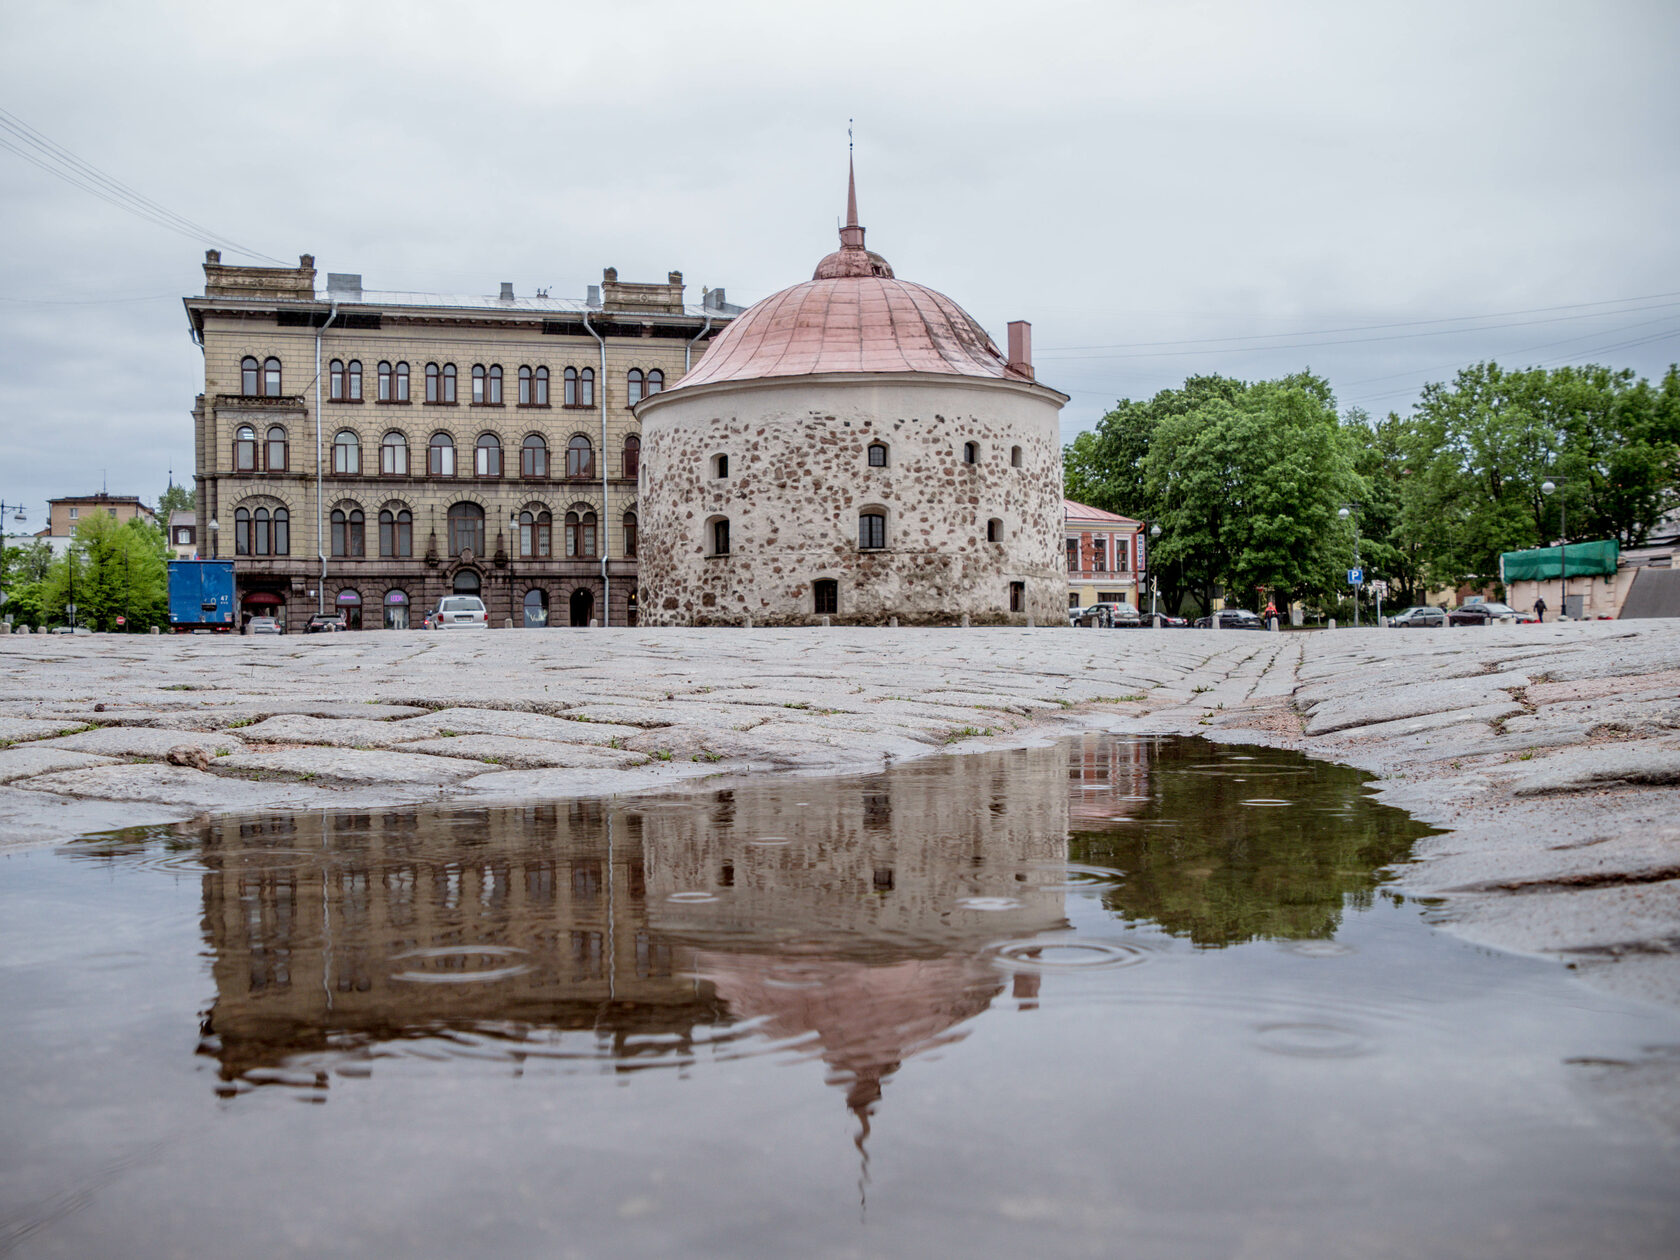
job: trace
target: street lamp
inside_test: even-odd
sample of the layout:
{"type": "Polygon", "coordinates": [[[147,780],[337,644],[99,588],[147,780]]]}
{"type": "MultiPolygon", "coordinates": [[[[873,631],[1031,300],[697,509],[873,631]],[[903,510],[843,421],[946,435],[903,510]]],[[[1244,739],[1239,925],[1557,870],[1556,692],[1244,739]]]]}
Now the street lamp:
{"type": "Polygon", "coordinates": [[[1157,522],[1150,525],[1149,534],[1151,541],[1151,547],[1146,561],[1149,575],[1151,598],[1151,623],[1153,627],[1159,628],[1159,618],[1157,608],[1157,598],[1158,586],[1154,567],[1153,544],[1162,534],[1161,525],[1157,522]]]}
{"type": "Polygon", "coordinates": [[[213,515],[208,522],[211,541],[211,559],[219,559],[219,522],[213,515]]]}
{"type": "MultiPolygon", "coordinates": [[[[1340,507],[1338,517],[1343,520],[1352,520],[1354,532],[1354,571],[1362,570],[1359,551],[1358,515],[1361,505],[1354,503],[1340,507]]],[[[1354,614],[1355,628],[1359,628],[1359,595],[1363,576],[1361,571],[1361,582],[1354,583],[1354,614]]]]}
{"type": "MultiPolygon", "coordinates": [[[[1567,542],[1566,499],[1560,497],[1560,602],[1557,615],[1559,620],[1565,619],[1567,615],[1567,542]]],[[[1567,480],[1559,475],[1555,480],[1549,479],[1543,482],[1541,488],[1543,494],[1549,497],[1561,487],[1567,480]]]]}

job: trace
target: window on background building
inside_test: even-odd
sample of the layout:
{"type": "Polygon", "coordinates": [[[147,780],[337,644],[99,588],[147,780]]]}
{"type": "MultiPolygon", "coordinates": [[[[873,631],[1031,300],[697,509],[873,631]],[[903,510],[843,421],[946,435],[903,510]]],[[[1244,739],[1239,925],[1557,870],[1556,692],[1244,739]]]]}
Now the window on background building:
{"type": "Polygon", "coordinates": [[[359,508],[346,509],[336,508],[330,513],[331,553],[336,558],[361,558],[365,556],[365,516],[359,508]]]}
{"type": "Polygon", "coordinates": [[[563,406],[578,406],[579,375],[576,368],[567,367],[563,375],[563,406]]]}
{"type": "Polygon", "coordinates": [[[485,402],[487,373],[484,365],[475,365],[472,370],[472,404],[481,405],[485,402]]]}
{"type": "Polygon", "coordinates": [[[398,589],[393,589],[387,592],[384,601],[384,625],[386,629],[409,629],[409,601],[405,591],[398,589]]]}
{"type": "Polygon", "coordinates": [[[641,369],[631,368],[627,374],[627,406],[633,406],[640,402],[643,396],[645,377],[641,369]]]}
{"type": "Polygon", "coordinates": [[[360,473],[360,458],[359,439],[353,431],[341,430],[335,436],[333,442],[333,472],[338,475],[355,475],[360,473]]]}
{"type": "Polygon", "coordinates": [[[272,549],[271,514],[266,507],[258,507],[252,515],[252,553],[259,556],[271,555],[272,549]]]}
{"type": "Polygon", "coordinates": [[[528,509],[519,516],[519,553],[522,558],[548,558],[551,554],[551,539],[552,515],[546,510],[533,511],[528,509]]]}
{"type": "Polygon", "coordinates": [[[548,598],[546,592],[539,588],[534,588],[526,592],[522,603],[523,625],[529,628],[539,628],[548,625],[548,598]]]}
{"type": "Polygon", "coordinates": [[[259,396],[261,387],[260,382],[260,366],[258,360],[251,356],[246,356],[241,363],[241,393],[246,396],[259,396]]]}
{"type": "Polygon", "coordinates": [[[858,543],[859,547],[865,549],[877,549],[884,548],[886,544],[886,517],[884,513],[873,511],[860,513],[858,543]]]}
{"type": "MultiPolygon", "coordinates": [[[[255,431],[252,426],[244,425],[236,429],[234,444],[234,470],[246,472],[255,471],[257,463],[257,447],[255,431]]],[[[71,507],[70,512],[71,519],[75,519],[76,509],[71,507]]]]}
{"type": "Polygon", "coordinates": [[[1116,555],[1116,572],[1129,572],[1131,567],[1130,563],[1131,541],[1130,537],[1117,537],[1115,541],[1116,555]]]}
{"type": "Polygon", "coordinates": [[[1081,599],[1079,593],[1074,592],[1069,594],[1069,607],[1073,609],[1077,609],[1081,607],[1081,599]]]}
{"type": "Polygon", "coordinates": [[[1077,572],[1080,568],[1080,560],[1079,553],[1080,549],[1079,540],[1070,537],[1066,542],[1067,569],[1071,572],[1077,572]]]}
{"type": "Polygon", "coordinates": [[[384,508],[379,515],[379,555],[384,558],[406,558],[412,556],[412,514],[406,509],[393,510],[384,508]]]}
{"type": "Polygon", "coordinates": [[[624,479],[635,480],[639,477],[639,459],[641,442],[638,435],[630,434],[625,438],[622,455],[622,475],[624,479]]]}
{"type": "Polygon", "coordinates": [[[251,554],[251,515],[248,509],[241,507],[236,510],[234,515],[235,523],[235,556],[247,556],[251,554]]]}
{"type": "Polygon", "coordinates": [[[651,396],[662,392],[664,381],[663,372],[658,369],[651,369],[646,376],[646,384],[644,396],[651,396]]]}
{"type": "Polygon", "coordinates": [[[265,455],[267,472],[285,472],[288,467],[288,446],[286,432],[283,427],[277,425],[269,427],[266,437],[266,450],[265,455]]]}
{"type": "Polygon", "coordinates": [[[549,369],[545,366],[539,366],[533,372],[533,401],[532,405],[545,407],[549,405],[549,384],[550,376],[549,369]]]}
{"type": "Polygon", "coordinates": [[[74,520],[78,519],[78,513],[79,509],[75,505],[68,508],[68,516],[70,520],[74,520]]]}
{"type": "Polygon", "coordinates": [[[518,390],[517,397],[518,405],[523,406],[532,405],[534,395],[532,369],[527,365],[522,365],[518,370],[518,390]]]}
{"type": "Polygon", "coordinates": [[[410,372],[408,363],[400,362],[395,365],[395,401],[407,403],[410,399],[410,372]]]}
{"type": "Polygon", "coordinates": [[[405,435],[400,432],[392,431],[384,435],[381,444],[381,472],[386,475],[406,475],[408,471],[408,448],[405,435]]]}
{"type": "Polygon", "coordinates": [[[1021,468],[1023,465],[1023,454],[1022,449],[1019,445],[1011,447],[1011,466],[1015,468],[1021,468]]]}
{"type": "Polygon", "coordinates": [[[569,439],[566,456],[566,477],[571,478],[589,478],[593,476],[592,446],[588,439],[580,434],[569,439]]]}
{"type": "Polygon", "coordinates": [[[387,402],[393,399],[394,380],[393,367],[389,361],[380,361],[377,366],[377,400],[381,402],[387,402]]]}
{"type": "Polygon", "coordinates": [[[457,503],[448,509],[449,551],[452,556],[458,556],[465,550],[471,550],[476,557],[485,554],[485,513],[482,507],[473,503],[457,503]]]}
{"type": "Polygon", "coordinates": [[[430,440],[428,451],[428,471],[431,476],[451,477],[455,475],[455,450],[452,437],[446,433],[439,432],[434,434],[430,440]]]}
{"type": "Polygon", "coordinates": [[[363,396],[362,389],[362,363],[358,360],[352,360],[347,364],[346,377],[346,400],[361,401],[363,396]]]}
{"type": "Polygon", "coordinates": [[[495,435],[486,433],[479,437],[476,444],[475,459],[475,476],[492,478],[501,476],[502,462],[502,453],[500,441],[495,435]]]}
{"type": "Polygon", "coordinates": [[[289,512],[285,507],[275,508],[272,515],[272,534],[273,554],[277,556],[289,556],[289,512]]]}
{"type": "Polygon", "coordinates": [[[340,401],[345,398],[345,363],[339,359],[333,359],[329,366],[329,400],[340,401]]]}
{"type": "Polygon", "coordinates": [[[623,516],[623,555],[627,558],[633,558],[637,557],[638,537],[638,523],[636,515],[632,512],[626,512],[623,516]]]}
{"type": "Polygon", "coordinates": [[[978,463],[979,453],[979,448],[977,443],[973,442],[966,442],[963,448],[963,459],[964,463],[972,465],[978,463]]]}
{"type": "Polygon", "coordinates": [[[597,554],[597,518],[595,513],[590,511],[578,512],[567,512],[565,520],[565,532],[566,554],[568,558],[591,558],[597,554]]]}
{"type": "Polygon", "coordinates": [[[282,396],[282,372],[280,359],[273,357],[269,357],[263,363],[263,396],[275,398],[282,396]]]}
{"type": "Polygon", "coordinates": [[[819,615],[831,615],[838,613],[838,584],[836,579],[819,579],[813,583],[814,612],[819,615]]]}
{"type": "Polygon", "coordinates": [[[344,617],[346,628],[359,631],[362,627],[362,602],[358,590],[347,588],[338,592],[335,602],[335,607],[344,617]]]}
{"type": "Polygon", "coordinates": [[[426,403],[435,404],[441,401],[441,369],[437,363],[428,363],[425,368],[425,388],[424,399],[426,403]]]}
{"type": "Polygon", "coordinates": [[[579,406],[593,406],[595,402],[595,372],[593,368],[583,368],[579,374],[579,406]]]}
{"type": "Polygon", "coordinates": [[[872,467],[883,467],[887,466],[888,449],[886,445],[878,442],[869,444],[867,449],[868,465],[872,467]]]}
{"type": "Polygon", "coordinates": [[[455,364],[447,363],[442,366],[440,377],[440,402],[444,404],[455,404],[457,400],[457,382],[458,374],[455,364]]]}
{"type": "Polygon", "coordinates": [[[501,405],[503,401],[503,369],[498,365],[491,365],[487,372],[486,393],[485,401],[490,405],[501,405]]]}
{"type": "Polygon", "coordinates": [[[528,478],[546,478],[548,474],[547,469],[547,459],[548,451],[545,438],[538,434],[532,434],[525,437],[521,450],[521,476],[528,478]]]}
{"type": "Polygon", "coordinates": [[[1001,519],[993,518],[987,521],[987,542],[1003,542],[1004,533],[1001,519]]]}
{"type": "Polygon", "coordinates": [[[1108,540],[1106,536],[1096,536],[1092,538],[1093,556],[1093,571],[1100,573],[1106,572],[1108,568],[1108,540]]]}

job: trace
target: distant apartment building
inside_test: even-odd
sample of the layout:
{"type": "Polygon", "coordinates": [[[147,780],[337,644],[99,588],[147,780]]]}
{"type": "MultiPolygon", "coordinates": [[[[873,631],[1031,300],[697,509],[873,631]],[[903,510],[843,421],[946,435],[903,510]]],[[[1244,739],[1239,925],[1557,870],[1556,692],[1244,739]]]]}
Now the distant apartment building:
{"type": "Polygon", "coordinates": [[[117,495],[101,492],[96,494],[48,499],[48,524],[34,536],[47,541],[55,556],[62,555],[69,548],[80,522],[94,515],[105,515],[121,523],[137,517],[155,523],[155,513],[135,495],[117,495]]]}
{"type": "Polygon", "coordinates": [[[582,300],[518,294],[505,282],[496,296],[364,290],[361,275],[331,274],[320,291],[309,254],[294,268],[232,266],[207,252],[204,295],[184,299],[192,335],[204,354],[204,387],[194,407],[198,555],[234,559],[242,612],[278,615],[297,630],[319,609],[341,612],[353,628],[407,628],[447,593],[479,595],[494,625],[627,625],[637,621],[639,428],[631,406],[675,383],[736,311],[713,289],[699,305],[685,303],[681,272],[656,283],[623,283],[611,267],[582,300]]]}
{"type": "Polygon", "coordinates": [[[197,557],[197,513],[191,509],[175,509],[170,514],[167,530],[170,552],[176,559],[191,559],[197,557]]]}
{"type": "Polygon", "coordinates": [[[1139,593],[1145,591],[1145,563],[1144,522],[1064,499],[1065,542],[1070,608],[1088,607],[1097,602],[1126,602],[1147,612],[1147,598],[1140,602],[1139,593]]]}

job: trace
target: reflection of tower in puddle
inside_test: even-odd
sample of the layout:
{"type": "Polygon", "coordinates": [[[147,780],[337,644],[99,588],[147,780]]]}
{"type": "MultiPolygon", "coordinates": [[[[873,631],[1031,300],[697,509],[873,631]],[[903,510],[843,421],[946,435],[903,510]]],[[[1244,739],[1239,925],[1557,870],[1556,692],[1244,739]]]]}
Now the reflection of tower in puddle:
{"type": "MultiPolygon", "coordinates": [[[[812,780],[718,793],[708,813],[651,805],[644,814],[650,924],[694,951],[692,963],[736,1017],[754,1019],[762,1034],[820,1057],[861,1122],[860,1148],[884,1082],[907,1058],[966,1037],[962,1025],[987,1008],[1004,986],[988,947],[1065,927],[1067,753],[1052,747],[990,756],[932,759],[867,779],[812,780]]],[[[1036,975],[1017,972],[1015,994],[1025,1002],[1036,996],[1036,975]]]]}
{"type": "Polygon", "coordinates": [[[1075,744],[1068,760],[1069,798],[1069,823],[1073,828],[1102,830],[1112,823],[1141,815],[1150,795],[1150,760],[1153,752],[1152,741],[1140,738],[1129,739],[1088,733],[1075,744]]]}
{"type": "Polygon", "coordinates": [[[671,1054],[683,1054],[694,1027],[717,1023],[723,1014],[714,997],[692,980],[692,965],[648,928],[638,818],[612,818],[600,801],[565,804],[467,810],[435,808],[377,814],[286,815],[212,822],[202,833],[204,933],[212,954],[217,999],[204,1021],[204,1050],[220,1059],[223,1080],[254,1079],[313,1054],[341,1060],[383,1043],[466,1032],[495,1039],[515,1055],[534,1030],[611,1037],[613,1058],[638,1034],[659,1034],[671,1054]]]}

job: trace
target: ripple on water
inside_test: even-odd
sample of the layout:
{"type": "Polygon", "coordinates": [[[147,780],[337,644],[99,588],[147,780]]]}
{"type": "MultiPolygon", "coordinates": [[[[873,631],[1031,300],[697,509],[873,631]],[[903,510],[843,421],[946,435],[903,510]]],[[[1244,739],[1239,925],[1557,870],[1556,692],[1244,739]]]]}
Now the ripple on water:
{"type": "Polygon", "coordinates": [[[668,902],[680,904],[702,904],[718,901],[717,896],[710,892],[698,890],[682,891],[669,894],[666,899],[668,902]]]}
{"type": "Polygon", "coordinates": [[[1020,908],[1023,904],[1019,899],[999,896],[974,896],[958,899],[956,904],[959,908],[987,912],[1005,911],[1020,908]]]}
{"type": "Polygon", "coordinates": [[[1113,869],[1077,863],[1042,863],[1028,867],[1032,887],[1037,891],[1098,891],[1119,886],[1124,880],[1123,874],[1113,869]]]}
{"type": "Polygon", "coordinates": [[[1242,806],[1257,807],[1286,807],[1291,805],[1292,801],[1276,798],[1250,798],[1240,802],[1242,806]]]}
{"type": "Polygon", "coordinates": [[[1262,1050],[1281,1055],[1305,1058],[1353,1058],[1371,1053],[1376,1048],[1373,1039],[1355,1027],[1336,1022],[1288,1022],[1264,1024],[1257,1027],[1255,1043],[1262,1050]]]}
{"type": "Polygon", "coordinates": [[[1015,941],[992,945],[988,951],[995,963],[1010,970],[1056,972],[1135,966],[1147,960],[1149,952],[1133,943],[1087,938],[1015,941]]]}
{"type": "Polygon", "coordinates": [[[1326,958],[1347,956],[1357,952],[1354,947],[1334,940],[1297,940],[1283,943],[1283,948],[1288,952],[1311,958],[1326,958]]]}
{"type": "Polygon", "coordinates": [[[524,960],[528,952],[514,947],[491,945],[466,946],[417,949],[393,955],[392,962],[414,962],[419,964],[411,969],[393,973],[392,980],[439,984],[481,983],[507,979],[529,972],[533,966],[524,960]],[[484,965],[498,961],[501,965],[484,965]]]}

